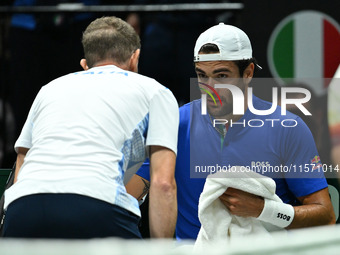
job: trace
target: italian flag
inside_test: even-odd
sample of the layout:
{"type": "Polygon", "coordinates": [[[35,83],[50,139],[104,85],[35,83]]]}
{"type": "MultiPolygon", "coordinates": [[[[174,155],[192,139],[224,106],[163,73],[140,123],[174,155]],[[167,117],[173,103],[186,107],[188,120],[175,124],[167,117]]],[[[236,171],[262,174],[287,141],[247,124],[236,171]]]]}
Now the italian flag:
{"type": "Polygon", "coordinates": [[[296,79],[303,78],[313,78],[314,83],[313,88],[320,91],[328,86],[328,81],[321,78],[332,78],[340,63],[340,34],[339,25],[330,17],[322,13],[314,11],[304,11],[290,15],[277,26],[272,35],[270,42],[268,56],[270,56],[269,63],[274,76],[282,78],[292,78],[296,79]],[[319,89],[314,87],[319,85],[319,89]]]}

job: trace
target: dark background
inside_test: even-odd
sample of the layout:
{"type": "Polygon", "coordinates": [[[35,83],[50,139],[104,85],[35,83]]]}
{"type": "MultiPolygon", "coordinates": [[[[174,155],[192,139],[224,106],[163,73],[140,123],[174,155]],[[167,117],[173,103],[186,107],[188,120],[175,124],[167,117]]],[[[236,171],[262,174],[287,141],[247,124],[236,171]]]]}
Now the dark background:
{"type": "MultiPolygon", "coordinates": [[[[272,77],[267,60],[267,51],[268,43],[271,33],[280,21],[292,13],[305,10],[314,10],[325,13],[340,23],[339,9],[340,5],[339,1],[299,0],[280,0],[276,1],[266,0],[228,1],[244,4],[244,9],[234,11],[222,10],[206,11],[164,12],[160,13],[150,12],[137,12],[140,21],[139,25],[142,48],[139,69],[140,73],[154,78],[173,91],[180,105],[190,101],[190,78],[195,77],[194,69],[192,60],[194,44],[199,34],[209,27],[222,21],[228,24],[236,25],[247,33],[252,43],[253,55],[264,69],[255,73],[255,77],[272,77]]],[[[48,22],[54,14],[44,14],[42,19],[43,28],[39,27],[40,31],[27,31],[11,26],[11,13],[1,13],[0,22],[0,74],[2,106],[2,115],[6,115],[7,124],[1,116],[1,132],[0,137],[4,143],[1,147],[5,154],[1,159],[0,166],[11,167],[15,157],[13,149],[13,144],[19,134],[31,104],[40,87],[61,75],[80,70],[79,61],[82,56],[81,33],[86,27],[90,21],[97,17],[113,15],[126,19],[130,13],[120,12],[116,13],[97,13],[91,14],[80,22],[72,22],[58,28],[50,27],[48,22]],[[13,112],[6,112],[7,107],[13,112]]],[[[219,3],[224,1],[211,1],[191,0],[183,1],[157,0],[114,1],[94,0],[102,4],[141,4],[198,3],[219,3]]],[[[271,87],[267,85],[255,84],[254,91],[256,95],[267,100],[271,100],[271,87]]],[[[324,114],[317,114],[318,118],[325,118],[327,99],[326,95],[315,99],[324,114]]],[[[77,2],[79,1],[31,0],[37,4],[51,5],[58,2],[77,2]]],[[[1,6],[12,5],[14,1],[5,0],[0,2],[1,6]]],[[[71,20],[75,15],[65,14],[71,20]]],[[[322,119],[321,123],[327,124],[327,119],[322,119]]],[[[271,86],[278,86],[274,82],[271,86]]],[[[329,139],[325,133],[325,140],[329,139]]]]}

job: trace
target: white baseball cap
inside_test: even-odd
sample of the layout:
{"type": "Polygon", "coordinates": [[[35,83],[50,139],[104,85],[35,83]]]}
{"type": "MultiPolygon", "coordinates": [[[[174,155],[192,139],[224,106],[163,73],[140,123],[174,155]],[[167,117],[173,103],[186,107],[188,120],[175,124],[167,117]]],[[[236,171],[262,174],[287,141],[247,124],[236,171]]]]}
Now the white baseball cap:
{"type": "Polygon", "coordinates": [[[230,25],[225,25],[224,23],[220,23],[208,29],[199,36],[196,42],[194,50],[194,62],[207,61],[221,61],[225,60],[228,61],[250,59],[252,58],[252,49],[250,41],[247,35],[240,29],[234,26],[230,25]],[[198,54],[202,46],[209,43],[214,44],[219,48],[219,53],[213,54],[198,54]]]}

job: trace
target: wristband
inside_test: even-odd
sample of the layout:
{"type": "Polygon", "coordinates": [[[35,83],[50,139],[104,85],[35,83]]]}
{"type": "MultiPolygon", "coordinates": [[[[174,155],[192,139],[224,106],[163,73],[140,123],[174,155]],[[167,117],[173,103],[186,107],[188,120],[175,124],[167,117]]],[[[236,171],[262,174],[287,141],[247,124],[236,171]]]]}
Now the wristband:
{"type": "Polygon", "coordinates": [[[294,209],[291,205],[271,200],[265,198],[264,203],[264,207],[261,213],[261,214],[256,218],[260,220],[271,224],[282,228],[285,228],[290,225],[293,220],[294,216],[294,209]]]}

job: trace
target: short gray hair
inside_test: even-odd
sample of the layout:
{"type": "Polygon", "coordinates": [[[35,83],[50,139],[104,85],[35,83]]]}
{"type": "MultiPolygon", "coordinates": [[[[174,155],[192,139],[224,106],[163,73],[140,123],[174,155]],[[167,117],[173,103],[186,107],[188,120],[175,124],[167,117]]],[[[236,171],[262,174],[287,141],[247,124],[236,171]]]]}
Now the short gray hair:
{"type": "Polygon", "coordinates": [[[135,51],[141,47],[140,38],[131,25],[119,18],[113,16],[111,17],[105,17],[99,18],[90,23],[83,34],[82,41],[85,57],[87,64],[90,68],[97,62],[104,60],[112,60],[119,64],[123,64],[127,62],[135,51]]]}

